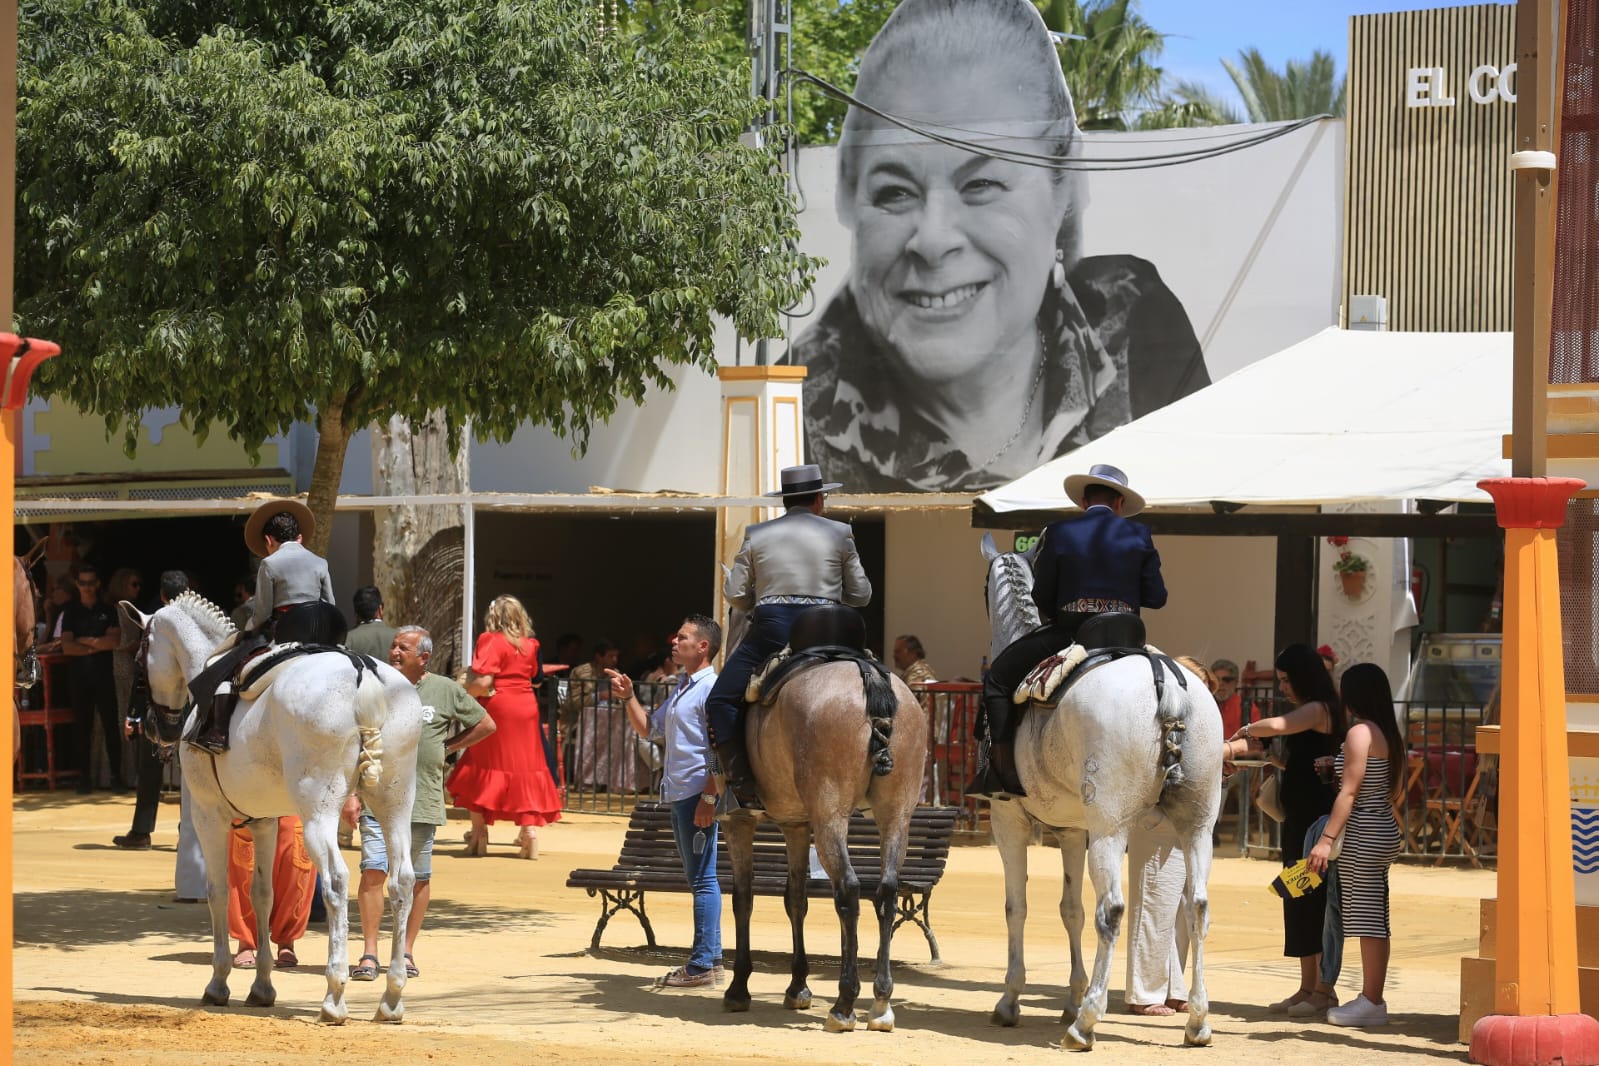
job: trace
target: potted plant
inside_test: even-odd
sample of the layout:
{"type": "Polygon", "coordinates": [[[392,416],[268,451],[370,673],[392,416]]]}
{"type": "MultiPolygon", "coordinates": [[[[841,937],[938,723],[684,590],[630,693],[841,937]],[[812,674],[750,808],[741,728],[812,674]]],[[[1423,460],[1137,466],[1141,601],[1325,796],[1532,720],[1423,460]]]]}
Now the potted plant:
{"type": "Polygon", "coordinates": [[[1348,548],[1348,538],[1344,537],[1329,538],[1329,542],[1339,549],[1339,559],[1333,563],[1333,570],[1339,577],[1344,595],[1351,600],[1358,599],[1363,592],[1370,564],[1369,560],[1348,548]]]}

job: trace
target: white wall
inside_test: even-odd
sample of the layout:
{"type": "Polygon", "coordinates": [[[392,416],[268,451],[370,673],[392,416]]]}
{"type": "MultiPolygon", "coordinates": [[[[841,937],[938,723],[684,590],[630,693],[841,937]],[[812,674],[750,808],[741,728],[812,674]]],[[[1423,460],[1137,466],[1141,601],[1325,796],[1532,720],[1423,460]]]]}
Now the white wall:
{"type": "MultiPolygon", "coordinates": [[[[961,510],[894,511],[886,517],[885,623],[888,636],[911,632],[921,639],[940,677],[978,677],[981,659],[989,647],[989,630],[982,593],[986,566],[978,548],[984,531],[971,528],[969,516],[961,510]]],[[[1157,536],[1156,540],[1170,597],[1167,608],[1145,612],[1151,642],[1171,655],[1190,654],[1206,662],[1225,656],[1242,665],[1251,658],[1264,665],[1273,659],[1275,542],[1270,538],[1157,536]]],[[[1008,531],[993,531],[1001,550],[1011,550],[1013,534],[1008,531]]]]}
{"type": "Polygon", "coordinates": [[[1170,594],[1166,608],[1144,612],[1150,642],[1171,655],[1191,655],[1208,664],[1218,658],[1232,659],[1242,668],[1251,658],[1263,669],[1274,659],[1276,540],[1254,537],[1156,536],[1155,541],[1162,558],[1162,571],[1170,594]]]}

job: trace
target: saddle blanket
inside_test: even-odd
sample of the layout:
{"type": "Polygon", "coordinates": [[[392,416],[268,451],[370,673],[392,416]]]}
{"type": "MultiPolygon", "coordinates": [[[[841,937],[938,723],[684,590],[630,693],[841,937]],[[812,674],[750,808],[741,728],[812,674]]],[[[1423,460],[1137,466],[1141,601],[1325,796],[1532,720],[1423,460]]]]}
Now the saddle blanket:
{"type": "MultiPolygon", "coordinates": [[[[1076,643],[1058,653],[1047,657],[1029,673],[1013,694],[1013,704],[1024,705],[1032,702],[1049,703],[1060,688],[1089,657],[1091,651],[1076,643]]],[[[1152,656],[1163,656],[1159,649],[1146,643],[1143,650],[1152,656]]]]}

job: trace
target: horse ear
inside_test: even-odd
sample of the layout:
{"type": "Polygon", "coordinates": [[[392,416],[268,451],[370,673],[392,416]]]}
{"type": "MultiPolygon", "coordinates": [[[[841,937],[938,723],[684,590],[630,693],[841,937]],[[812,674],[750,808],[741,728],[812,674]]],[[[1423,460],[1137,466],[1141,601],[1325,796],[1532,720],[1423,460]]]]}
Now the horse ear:
{"type": "Polygon", "coordinates": [[[150,617],[140,612],[134,604],[127,600],[121,600],[118,604],[119,611],[126,620],[142,630],[148,628],[150,617]]]}
{"type": "Polygon", "coordinates": [[[986,560],[991,561],[999,554],[995,541],[991,532],[984,532],[981,542],[981,551],[986,560]]]}

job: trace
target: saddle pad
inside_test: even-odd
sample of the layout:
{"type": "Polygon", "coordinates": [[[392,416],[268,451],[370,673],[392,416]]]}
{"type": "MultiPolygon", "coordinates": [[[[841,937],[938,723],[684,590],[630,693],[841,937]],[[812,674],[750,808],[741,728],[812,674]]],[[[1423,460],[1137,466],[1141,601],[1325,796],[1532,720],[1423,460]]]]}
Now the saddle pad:
{"type": "Polygon", "coordinates": [[[747,703],[760,703],[765,680],[776,672],[791,654],[791,646],[785,645],[781,650],[766,660],[751,676],[747,683],[744,698],[747,703]]]}
{"type": "MultiPolygon", "coordinates": [[[[1013,704],[1024,705],[1032,702],[1051,703],[1062,686],[1089,657],[1089,651],[1082,646],[1075,643],[1058,654],[1049,656],[1030,672],[1013,694],[1013,704]]],[[[1163,656],[1156,646],[1146,644],[1143,649],[1152,656],[1163,656]]]]}

